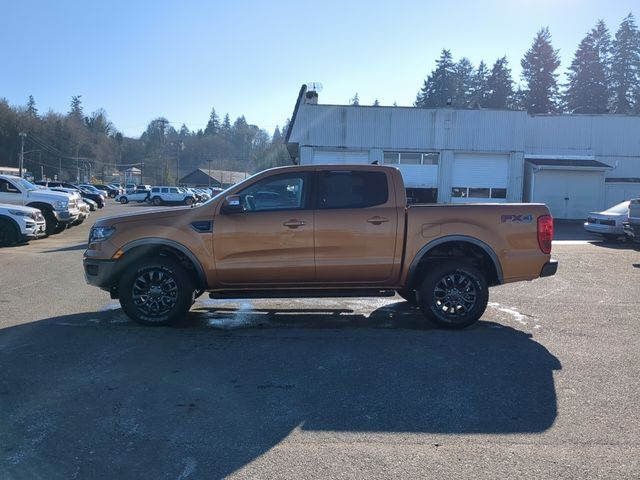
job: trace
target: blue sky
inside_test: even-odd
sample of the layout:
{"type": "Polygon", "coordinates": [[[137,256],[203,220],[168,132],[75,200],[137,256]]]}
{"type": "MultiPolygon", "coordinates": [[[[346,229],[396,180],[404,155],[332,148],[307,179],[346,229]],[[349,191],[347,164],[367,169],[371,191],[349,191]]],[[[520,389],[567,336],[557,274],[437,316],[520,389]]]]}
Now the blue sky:
{"type": "Polygon", "coordinates": [[[476,66],[482,58],[489,64],[506,54],[515,80],[519,81],[520,61],[540,27],[549,26],[554,46],[560,50],[563,74],[584,34],[602,17],[613,35],[624,17],[640,5],[636,0],[505,0],[433,2],[428,0],[295,2],[286,0],[266,2],[242,0],[122,1],[98,2],[75,0],[2,0],[0,95],[14,105],[24,105],[31,93],[41,114],[49,110],[67,113],[72,95],[81,95],[86,114],[103,107],[116,127],[128,136],[139,136],[153,118],[164,115],[178,128],[183,122],[191,129],[204,128],[213,106],[221,117],[228,112],[232,121],[240,115],[271,133],[291,115],[300,85],[312,81],[323,83],[320,103],[346,104],[357,91],[362,104],[372,104],[376,98],[384,105],[410,105],[443,47],[451,50],[456,60],[466,55],[476,66]]]}

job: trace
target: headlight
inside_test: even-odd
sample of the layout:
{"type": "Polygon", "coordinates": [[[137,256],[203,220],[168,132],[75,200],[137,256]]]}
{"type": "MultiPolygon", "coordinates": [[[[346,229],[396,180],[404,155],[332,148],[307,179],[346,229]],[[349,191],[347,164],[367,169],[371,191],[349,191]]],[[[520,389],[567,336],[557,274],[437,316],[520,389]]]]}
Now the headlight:
{"type": "Polygon", "coordinates": [[[115,231],[115,227],[106,227],[94,226],[90,231],[89,239],[89,243],[99,242],[107,239],[112,236],[115,231]]]}
{"type": "Polygon", "coordinates": [[[12,215],[16,216],[20,216],[31,217],[32,215],[32,213],[18,210],[9,210],[8,212],[12,215]]]}
{"type": "Polygon", "coordinates": [[[69,202],[60,200],[61,201],[55,201],[53,205],[56,210],[67,210],[69,206],[69,202]]]}

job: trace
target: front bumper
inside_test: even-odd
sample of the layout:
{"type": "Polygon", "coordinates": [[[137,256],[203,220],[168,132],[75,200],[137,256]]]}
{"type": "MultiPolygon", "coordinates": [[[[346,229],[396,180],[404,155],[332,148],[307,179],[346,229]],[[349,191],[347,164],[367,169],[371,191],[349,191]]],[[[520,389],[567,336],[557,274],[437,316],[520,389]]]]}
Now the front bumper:
{"type": "Polygon", "coordinates": [[[558,267],[558,262],[557,260],[551,259],[550,261],[544,264],[541,270],[540,277],[546,277],[555,275],[557,271],[558,267]]]}
{"type": "Polygon", "coordinates": [[[53,210],[53,213],[57,221],[61,223],[71,223],[78,219],[80,211],[76,209],[72,210],[53,210]]]}
{"type": "Polygon", "coordinates": [[[116,277],[118,262],[117,260],[100,260],[89,258],[84,258],[83,261],[84,273],[87,284],[107,290],[113,285],[116,277]]]}

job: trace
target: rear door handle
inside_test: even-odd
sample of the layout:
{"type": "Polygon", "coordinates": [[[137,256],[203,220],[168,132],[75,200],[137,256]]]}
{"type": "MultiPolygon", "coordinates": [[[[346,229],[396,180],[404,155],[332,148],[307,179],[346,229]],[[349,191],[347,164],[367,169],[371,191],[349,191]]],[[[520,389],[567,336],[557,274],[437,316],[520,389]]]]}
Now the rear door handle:
{"type": "Polygon", "coordinates": [[[375,216],[373,217],[366,220],[366,221],[374,225],[379,225],[381,224],[389,221],[390,220],[384,217],[375,216]]]}
{"type": "Polygon", "coordinates": [[[305,222],[303,221],[292,219],[282,224],[285,226],[289,228],[294,229],[305,225],[305,222]]]}

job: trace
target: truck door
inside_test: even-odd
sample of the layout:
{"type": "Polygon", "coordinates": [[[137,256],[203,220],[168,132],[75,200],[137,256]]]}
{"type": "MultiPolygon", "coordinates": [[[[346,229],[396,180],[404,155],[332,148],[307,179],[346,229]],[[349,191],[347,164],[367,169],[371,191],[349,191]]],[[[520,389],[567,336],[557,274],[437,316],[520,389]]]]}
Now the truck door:
{"type": "Polygon", "coordinates": [[[225,214],[221,212],[214,220],[214,256],[218,278],[226,285],[275,287],[279,284],[296,284],[315,281],[313,214],[310,198],[313,172],[290,172],[267,177],[257,181],[238,192],[244,208],[242,212],[225,214]]]}
{"type": "Polygon", "coordinates": [[[0,203],[4,203],[11,204],[20,205],[24,204],[23,199],[22,193],[10,182],[4,179],[0,179],[0,203]]]}
{"type": "Polygon", "coordinates": [[[319,282],[326,282],[356,284],[362,282],[384,282],[390,279],[394,263],[398,222],[398,211],[395,204],[395,198],[385,172],[349,170],[319,171],[316,203],[315,234],[316,275],[319,282]]]}

